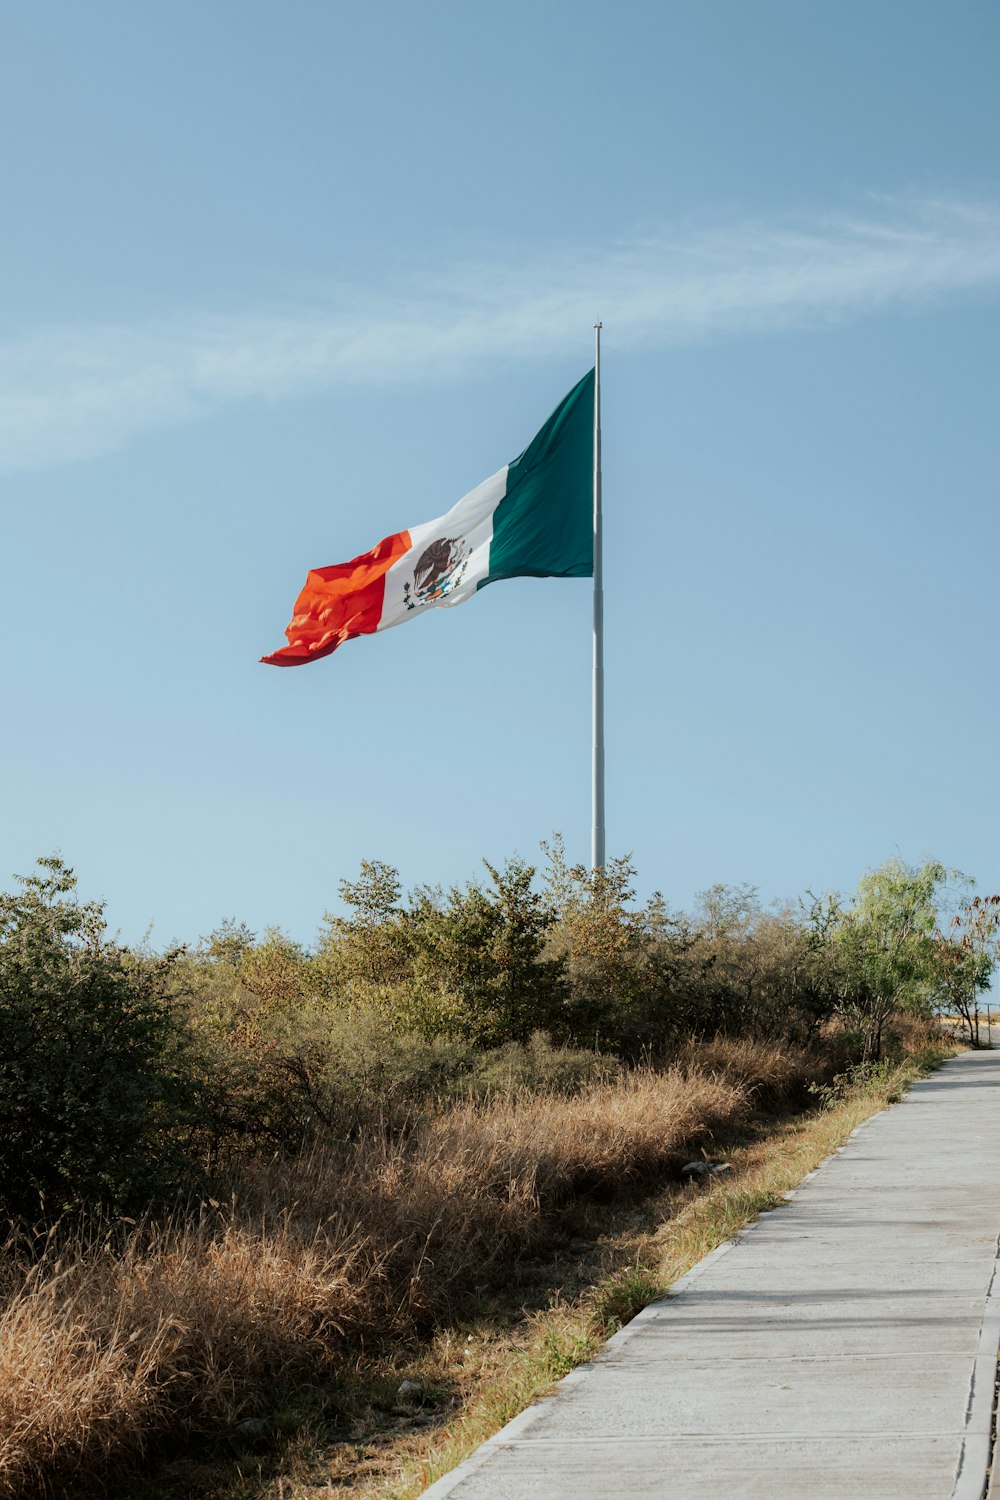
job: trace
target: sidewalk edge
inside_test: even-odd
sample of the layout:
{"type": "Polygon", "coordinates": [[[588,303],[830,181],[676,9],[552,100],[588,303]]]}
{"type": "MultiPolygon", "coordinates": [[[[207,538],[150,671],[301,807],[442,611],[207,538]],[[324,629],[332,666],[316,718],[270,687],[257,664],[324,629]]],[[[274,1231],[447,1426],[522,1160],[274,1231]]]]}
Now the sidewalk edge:
{"type": "Polygon", "coordinates": [[[997,1417],[996,1403],[998,1364],[1000,1357],[1000,1239],[997,1248],[974,1364],[966,1415],[965,1434],[963,1438],[951,1500],[1000,1500],[1000,1481],[994,1448],[997,1417]]]}

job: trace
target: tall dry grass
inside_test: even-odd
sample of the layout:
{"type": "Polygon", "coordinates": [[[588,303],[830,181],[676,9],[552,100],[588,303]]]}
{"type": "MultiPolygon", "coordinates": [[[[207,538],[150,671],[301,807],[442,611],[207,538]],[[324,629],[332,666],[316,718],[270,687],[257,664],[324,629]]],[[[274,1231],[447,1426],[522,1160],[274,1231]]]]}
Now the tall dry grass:
{"type": "Polygon", "coordinates": [[[225,1200],[212,1199],[167,1222],[50,1233],[44,1242],[13,1236],[0,1255],[0,1500],[30,1495],[79,1495],[162,1440],[219,1430],[248,1414],[279,1382],[319,1377],[362,1348],[398,1340],[453,1314],[470,1291],[512,1276],[519,1258],[552,1241],[565,1206],[584,1193],[607,1197],[659,1182],[701,1143],[745,1116],[750,1092],[744,1077],[725,1077],[725,1056],[716,1049],[708,1072],[690,1062],[663,1073],[641,1072],[586,1088],[574,1097],[527,1095],[427,1110],[401,1135],[374,1130],[355,1141],[317,1148],[293,1161],[248,1162],[233,1173],[225,1200]]]}
{"type": "Polygon", "coordinates": [[[795,1047],[780,1041],[761,1040],[748,1037],[734,1038],[719,1037],[690,1043],[677,1054],[677,1065],[692,1068],[709,1076],[719,1076],[742,1087],[754,1103],[766,1107],[781,1107],[802,1103],[808,1095],[810,1085],[830,1078],[850,1060],[840,1034],[836,1031],[816,1041],[812,1048],[795,1047]]]}

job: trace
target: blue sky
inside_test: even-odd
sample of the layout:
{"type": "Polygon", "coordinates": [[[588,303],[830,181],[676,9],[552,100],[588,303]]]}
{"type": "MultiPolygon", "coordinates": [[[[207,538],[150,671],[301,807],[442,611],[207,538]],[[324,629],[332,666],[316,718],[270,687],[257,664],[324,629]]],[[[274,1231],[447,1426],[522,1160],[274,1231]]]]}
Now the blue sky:
{"type": "Polygon", "coordinates": [[[256,661],[278,645],[306,568],[349,558],[387,533],[432,517],[519,451],[591,361],[593,320],[604,319],[609,851],[634,853],[642,883],[682,907],[712,881],[756,883],[766,899],[840,886],[891,855],[938,857],[1000,887],[995,766],[1000,722],[993,659],[998,544],[1000,201],[1000,13],[994,4],[791,0],[451,3],[41,3],[0,16],[0,453],[5,811],[0,830],[0,879],[58,848],[127,938],[195,939],[228,914],[308,940],[363,856],[395,862],[407,882],[460,880],[560,829],[576,858],[589,851],[589,585],[521,580],[307,668],[277,673],[256,661]]]}

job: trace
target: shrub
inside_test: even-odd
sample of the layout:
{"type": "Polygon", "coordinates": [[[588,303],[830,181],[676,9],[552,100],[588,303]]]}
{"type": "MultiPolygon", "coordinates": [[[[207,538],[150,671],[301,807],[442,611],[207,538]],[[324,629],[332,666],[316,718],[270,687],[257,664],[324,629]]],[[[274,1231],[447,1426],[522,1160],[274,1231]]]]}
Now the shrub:
{"type": "Polygon", "coordinates": [[[184,1038],[167,1004],[165,989],[171,959],[145,960],[106,940],[102,905],[77,901],[75,876],[59,859],[40,860],[39,872],[20,880],[20,891],[0,895],[0,1032],[5,1040],[0,1057],[0,1201],[9,1215],[53,1214],[90,1200],[114,1209],[136,1208],[177,1185],[185,1171],[181,1129],[189,1116],[190,1088],[184,1038]]]}
{"type": "Polygon", "coordinates": [[[891,1017],[904,1008],[927,1012],[940,982],[940,951],[935,939],[942,889],[949,875],[943,864],[929,860],[919,867],[909,866],[897,857],[861,878],[855,899],[844,906],[836,895],[814,904],[812,916],[816,945],[832,978],[837,1007],[844,1019],[860,1032],[864,1062],[881,1060],[884,1031],[891,1017]]]}
{"type": "Polygon", "coordinates": [[[658,892],[641,908],[634,905],[635,868],[629,859],[610,860],[600,871],[567,863],[562,840],[558,837],[542,846],[549,862],[545,874],[548,903],[554,916],[548,951],[565,965],[570,994],[558,1018],[558,1037],[576,1044],[611,1049],[633,1060],[650,1053],[663,1054],[672,1044],[699,1025],[691,1004],[697,998],[688,957],[692,941],[683,921],[669,914],[658,892]]]}
{"type": "Polygon", "coordinates": [[[413,953],[413,982],[417,992],[436,992],[447,998],[451,1032],[483,1047],[524,1040],[536,1029],[558,1030],[567,995],[563,960],[545,955],[546,935],[555,918],[544,899],[532,887],[535,870],[516,858],[499,870],[486,862],[492,887],[486,888],[473,883],[442,896],[426,890],[419,892],[411,910],[409,927],[413,953]]]}
{"type": "Polygon", "coordinates": [[[617,1059],[588,1050],[553,1045],[545,1032],[535,1032],[526,1043],[510,1043],[498,1048],[475,1054],[466,1077],[456,1086],[456,1090],[485,1097],[515,1096],[527,1093],[572,1095],[581,1092],[589,1085],[622,1079],[624,1072],[623,1064],[617,1059]]]}
{"type": "Polygon", "coordinates": [[[691,924],[695,937],[691,981],[700,998],[691,1010],[699,1019],[698,1032],[804,1044],[813,1040],[837,1007],[829,951],[818,948],[806,914],[789,905],[767,911],[761,906],[756,889],[744,884],[729,887],[719,884],[702,893],[691,924]]]}

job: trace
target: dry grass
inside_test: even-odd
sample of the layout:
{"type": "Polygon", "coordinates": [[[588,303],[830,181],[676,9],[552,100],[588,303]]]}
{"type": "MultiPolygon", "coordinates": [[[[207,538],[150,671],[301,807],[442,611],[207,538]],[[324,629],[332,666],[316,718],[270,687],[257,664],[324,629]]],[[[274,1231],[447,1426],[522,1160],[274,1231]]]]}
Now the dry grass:
{"type": "Polygon", "coordinates": [[[558,1232],[561,1211],[582,1194],[607,1198],[659,1182],[701,1141],[745,1117],[749,1099],[744,1085],[686,1067],[592,1086],[573,1098],[528,1096],[428,1111],[400,1138],[376,1131],[348,1145],[318,1150],[296,1162],[249,1163],[233,1180],[228,1202],[210,1201],[168,1223],[63,1236],[57,1231],[43,1244],[12,1238],[0,1257],[4,1307],[0,1320],[0,1496],[79,1495],[162,1439],[224,1430],[282,1382],[319,1379],[357,1350],[384,1347],[453,1314],[471,1290],[495,1284],[558,1232]]]}
{"type": "MultiPolygon", "coordinates": [[[[249,1390],[270,1379],[313,1370],[346,1325],[359,1326],[369,1264],[359,1243],[328,1227],[305,1241],[288,1215],[277,1223],[240,1223],[233,1208],[189,1224],[138,1227],[127,1239],[52,1241],[12,1287],[0,1324],[0,1494],[12,1496],[49,1487],[69,1494],[87,1475],[105,1470],[109,1460],[127,1457],[172,1423],[197,1431],[236,1419],[249,1390]]],[[[13,1267],[26,1262],[23,1243],[6,1246],[7,1282],[14,1281],[13,1267]]]]}
{"type": "Polygon", "coordinates": [[[780,1042],[761,1041],[750,1038],[730,1039],[722,1038],[689,1044],[678,1059],[679,1065],[696,1068],[704,1074],[721,1076],[743,1088],[755,1104],[780,1107],[803,1102],[810,1085],[833,1074],[844,1060],[838,1036],[834,1035],[814,1049],[796,1048],[780,1042]]]}
{"type": "MultiPolygon", "coordinates": [[[[278,1410],[289,1390],[309,1394],[382,1378],[384,1391],[357,1428],[361,1447],[342,1443],[333,1458],[321,1422],[312,1447],[305,1431],[275,1486],[240,1481],[233,1493],[287,1498],[325,1492],[332,1475],[354,1495],[411,1495],[503,1422],[680,1273],[796,1182],[857,1123],[901,1087],[904,1073],[883,1074],[831,1108],[755,1141],[754,1101],[798,1098],[811,1077],[830,1075],[831,1061],[781,1047],[722,1042],[691,1049],[676,1067],[593,1084],[572,1097],[529,1094],[432,1108],[412,1118],[403,1134],[372,1130],[352,1142],[318,1148],[297,1160],[249,1161],[226,1183],[226,1193],[168,1221],[11,1239],[0,1252],[0,1500],[130,1492],[135,1475],[195,1438],[229,1433],[241,1417],[278,1410]],[[386,1444],[386,1419],[371,1410],[391,1401],[402,1372],[452,1393],[462,1411],[443,1436],[443,1412],[388,1419],[403,1429],[386,1444]],[[679,1185],[676,1168],[701,1147],[724,1145],[737,1171],[705,1195],[679,1185]],[[554,1271],[551,1259],[581,1228],[592,1237],[602,1216],[615,1226],[598,1247],[586,1243],[578,1272],[554,1271]],[[477,1307],[487,1327],[459,1347],[448,1328],[472,1326],[477,1307]],[[563,1276],[564,1300],[553,1310],[544,1308],[556,1274],[563,1276]],[[540,1312],[512,1313],[522,1285],[540,1312]]],[[[209,1468],[207,1478],[182,1490],[220,1496],[226,1470],[209,1468]]]]}

